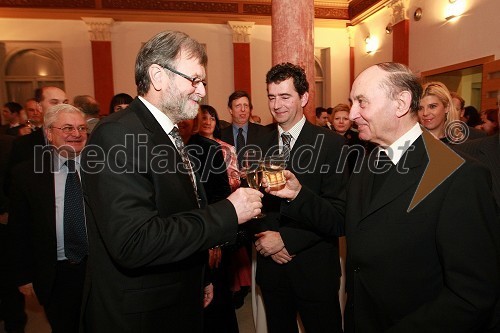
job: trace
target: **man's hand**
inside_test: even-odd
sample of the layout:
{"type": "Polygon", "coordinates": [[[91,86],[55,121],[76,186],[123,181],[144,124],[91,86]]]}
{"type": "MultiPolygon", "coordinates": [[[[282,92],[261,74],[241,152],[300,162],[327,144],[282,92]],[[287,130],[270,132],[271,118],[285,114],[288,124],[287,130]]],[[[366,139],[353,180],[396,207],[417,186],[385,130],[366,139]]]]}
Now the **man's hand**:
{"type": "Polygon", "coordinates": [[[255,189],[247,188],[239,188],[234,192],[227,198],[233,205],[236,211],[238,218],[238,225],[246,222],[255,216],[261,213],[262,204],[262,200],[263,194],[255,189]]]}
{"type": "Polygon", "coordinates": [[[282,250],[272,255],[271,256],[272,260],[279,264],[285,264],[292,260],[295,255],[291,256],[286,249],[287,248],[283,248],[282,250]]]}
{"type": "Polygon", "coordinates": [[[264,176],[263,178],[262,185],[265,189],[266,192],[284,199],[292,200],[296,198],[302,187],[299,181],[296,177],[292,172],[288,170],[284,170],[284,174],[286,181],[285,186],[277,190],[272,190],[269,186],[264,176]]]}
{"type": "Polygon", "coordinates": [[[285,245],[281,237],[279,232],[273,231],[265,231],[255,235],[259,239],[255,242],[256,250],[257,252],[266,257],[275,254],[283,249],[285,245]]]}
{"type": "Polygon", "coordinates": [[[24,285],[18,287],[19,292],[28,297],[36,297],[32,282],[28,284],[24,285]]]}
{"type": "Polygon", "coordinates": [[[204,290],[204,295],[203,304],[204,308],[205,308],[210,304],[213,299],[214,294],[213,291],[213,284],[210,283],[210,284],[205,287],[204,290]]]}

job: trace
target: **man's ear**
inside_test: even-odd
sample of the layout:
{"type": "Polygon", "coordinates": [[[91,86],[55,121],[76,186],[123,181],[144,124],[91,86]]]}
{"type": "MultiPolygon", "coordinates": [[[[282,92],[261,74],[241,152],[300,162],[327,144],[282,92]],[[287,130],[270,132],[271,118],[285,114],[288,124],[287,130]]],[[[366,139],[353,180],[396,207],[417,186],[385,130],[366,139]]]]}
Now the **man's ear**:
{"type": "Polygon", "coordinates": [[[301,107],[305,107],[306,106],[308,102],[309,96],[308,92],[305,92],[301,97],[301,107]]]}
{"type": "Polygon", "coordinates": [[[149,68],[148,71],[148,75],[149,73],[151,83],[153,87],[156,91],[160,91],[162,88],[163,80],[165,80],[166,76],[167,75],[163,75],[164,71],[164,69],[160,66],[156,64],[152,64],[149,68]]]}
{"type": "Polygon", "coordinates": [[[230,114],[230,115],[234,114],[232,112],[232,109],[228,107],[228,111],[230,114]]]}
{"type": "Polygon", "coordinates": [[[396,112],[396,116],[399,118],[403,117],[405,115],[409,112],[411,105],[411,101],[412,97],[410,92],[406,91],[403,91],[399,93],[399,94],[396,101],[398,105],[398,108],[396,112]]]}

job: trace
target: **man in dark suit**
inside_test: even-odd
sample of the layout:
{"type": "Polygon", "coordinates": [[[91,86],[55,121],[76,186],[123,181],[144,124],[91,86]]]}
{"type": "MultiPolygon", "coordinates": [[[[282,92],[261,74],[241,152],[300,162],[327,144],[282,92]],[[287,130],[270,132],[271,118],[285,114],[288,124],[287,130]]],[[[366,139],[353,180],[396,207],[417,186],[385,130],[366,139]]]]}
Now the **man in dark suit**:
{"type": "MultiPolygon", "coordinates": [[[[464,152],[475,158],[484,164],[491,171],[493,191],[497,205],[500,207],[500,131],[497,135],[493,135],[478,139],[469,141],[453,146],[456,150],[464,152]]],[[[499,117],[500,115],[500,107],[499,109],[499,117]]]]}
{"type": "Polygon", "coordinates": [[[465,160],[418,125],[417,114],[422,89],[418,79],[406,66],[395,63],[382,63],[370,67],[361,73],[353,84],[350,96],[352,103],[350,117],[358,126],[360,138],[378,144],[379,148],[365,161],[361,173],[352,173],[348,190],[346,217],[347,257],[347,302],[345,322],[346,332],[405,332],[486,332],[500,291],[498,247],[499,226],[489,182],[490,176],[486,169],[471,160],[465,160]]]}
{"type": "Polygon", "coordinates": [[[249,121],[253,107],[249,94],[244,91],[235,91],[228,97],[228,111],[231,115],[232,119],[232,126],[225,127],[221,131],[221,140],[233,145],[236,149],[238,154],[238,160],[241,161],[241,156],[240,152],[243,147],[247,145],[251,145],[255,144],[261,135],[270,131],[267,127],[249,121]],[[241,136],[241,140],[237,138],[241,136]]]}
{"type": "Polygon", "coordinates": [[[338,295],[340,274],[338,237],[343,235],[345,195],[345,174],[336,170],[335,166],[339,163],[344,140],[330,130],[310,124],[303,115],[303,107],[308,103],[308,84],[304,70],[300,67],[289,63],[273,66],[267,74],[266,79],[270,111],[278,125],[259,142],[264,155],[271,155],[278,149],[283,154],[290,150],[287,168],[297,175],[302,188],[286,200],[271,196],[266,196],[264,202],[265,217],[256,226],[262,230],[256,236],[257,266],[256,281],[262,291],[269,333],[281,332],[288,333],[298,332],[297,313],[299,314],[306,332],[342,332],[342,324],[338,295]],[[328,227],[332,234],[323,236],[311,228],[307,221],[311,219],[328,227]]]}
{"type": "Polygon", "coordinates": [[[235,240],[238,224],[245,222],[260,212],[262,193],[249,188],[241,188],[232,193],[228,198],[207,206],[203,189],[192,169],[176,125],[180,121],[193,118],[197,115],[200,101],[205,94],[205,82],[207,58],[204,47],[184,33],[167,31],[158,34],[143,45],[137,57],[135,75],[139,95],[125,110],[106,117],[95,128],[83,157],[84,173],[83,177],[90,246],[88,282],[84,302],[84,331],[93,333],[108,332],[181,332],[198,333],[203,331],[202,308],[210,303],[213,293],[211,286],[204,283],[204,270],[210,248],[235,240]]]}
{"type": "Polygon", "coordinates": [[[43,119],[43,115],[52,106],[60,104],[67,103],[66,93],[60,88],[52,86],[46,86],[35,90],[35,104],[32,99],[27,101],[26,105],[30,110],[26,112],[35,116],[30,118],[35,121],[32,124],[31,133],[19,137],[14,140],[7,168],[6,182],[4,187],[6,192],[9,193],[10,179],[10,174],[13,167],[22,161],[31,160],[34,158],[34,150],[36,146],[40,147],[46,145],[46,139],[38,119],[43,119]],[[36,108],[36,112],[31,110],[32,108],[36,108]]]}
{"type": "Polygon", "coordinates": [[[25,126],[20,123],[20,112],[23,108],[19,103],[13,102],[8,102],[4,104],[2,109],[3,117],[7,124],[0,126],[0,134],[5,134],[15,136],[20,136],[20,129],[25,126]]]}
{"type": "Polygon", "coordinates": [[[44,309],[53,332],[78,332],[84,278],[85,274],[87,245],[85,227],[85,219],[81,186],[78,179],[79,155],[85,145],[87,137],[87,128],[83,113],[72,105],[62,104],[51,108],[46,112],[44,125],[49,145],[35,150],[34,159],[21,162],[13,168],[10,198],[8,231],[11,244],[10,254],[14,260],[14,279],[20,291],[26,296],[36,296],[44,309]],[[71,223],[77,223],[82,237],[80,242],[71,242],[71,223]],[[72,171],[73,175],[76,197],[68,192],[68,180],[72,171]],[[77,257],[71,257],[72,245],[83,252],[77,257]],[[70,198],[75,198],[76,207],[68,203],[70,198]],[[77,168],[70,171],[68,166],[72,163],[77,168]],[[77,217],[67,212],[74,212],[77,217]]]}

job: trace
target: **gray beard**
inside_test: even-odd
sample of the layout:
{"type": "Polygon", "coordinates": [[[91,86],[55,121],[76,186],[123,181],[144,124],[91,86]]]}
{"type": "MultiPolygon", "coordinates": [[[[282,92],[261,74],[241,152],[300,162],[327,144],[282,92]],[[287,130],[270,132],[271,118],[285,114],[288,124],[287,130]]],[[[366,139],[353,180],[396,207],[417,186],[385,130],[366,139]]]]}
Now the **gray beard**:
{"type": "Polygon", "coordinates": [[[192,107],[187,105],[190,100],[188,96],[179,96],[179,90],[175,87],[168,93],[168,97],[164,95],[159,108],[161,112],[168,116],[171,121],[175,124],[181,121],[186,120],[193,119],[198,115],[199,104],[192,107]]]}

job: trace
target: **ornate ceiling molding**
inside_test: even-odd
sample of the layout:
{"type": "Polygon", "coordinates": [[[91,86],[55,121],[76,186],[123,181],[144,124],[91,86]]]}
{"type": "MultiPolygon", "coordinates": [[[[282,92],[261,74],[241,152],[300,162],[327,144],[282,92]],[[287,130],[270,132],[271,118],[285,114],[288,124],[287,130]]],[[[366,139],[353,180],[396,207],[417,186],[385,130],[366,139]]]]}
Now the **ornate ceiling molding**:
{"type": "MultiPolygon", "coordinates": [[[[272,5],[270,0],[157,0],[151,1],[143,0],[24,0],[0,0],[0,17],[54,19],[79,19],[83,16],[88,17],[109,17],[117,21],[144,21],[148,22],[159,21],[174,22],[211,23],[226,24],[228,20],[234,20],[251,21],[257,24],[271,24],[272,5]]],[[[331,20],[352,21],[356,24],[360,21],[383,7],[389,1],[406,1],[400,0],[315,0],[315,19],[327,21],[331,20]]]]}
{"type": "Polygon", "coordinates": [[[32,0],[28,1],[24,0],[0,0],[0,7],[14,7],[37,8],[95,8],[95,0],[74,0],[70,1],[66,0],[32,0]]]}
{"type": "Polygon", "coordinates": [[[233,43],[250,43],[250,38],[254,23],[254,22],[229,21],[228,21],[228,24],[231,28],[233,32],[233,43]]]}
{"type": "Polygon", "coordinates": [[[111,41],[111,27],[115,21],[111,18],[106,18],[86,17],[82,17],[82,19],[87,25],[89,29],[90,41],[111,41]]]}

